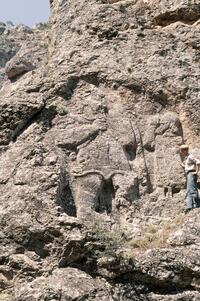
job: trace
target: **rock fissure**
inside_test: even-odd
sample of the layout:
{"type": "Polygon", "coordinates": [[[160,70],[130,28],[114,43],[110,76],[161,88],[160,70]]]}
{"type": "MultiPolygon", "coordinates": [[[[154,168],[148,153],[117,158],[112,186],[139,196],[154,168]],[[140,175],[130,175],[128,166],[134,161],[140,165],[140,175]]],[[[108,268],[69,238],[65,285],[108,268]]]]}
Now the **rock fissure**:
{"type": "Polygon", "coordinates": [[[167,12],[162,14],[155,18],[155,24],[160,26],[165,27],[177,22],[180,22],[188,25],[192,25],[196,23],[200,18],[200,10],[198,4],[197,5],[193,7],[181,8],[173,12],[167,12]]]}
{"type": "Polygon", "coordinates": [[[26,123],[21,124],[15,128],[14,133],[13,131],[12,136],[11,140],[12,142],[16,142],[19,137],[35,122],[40,119],[40,116],[45,107],[45,105],[43,105],[40,109],[31,116],[30,114],[29,118],[31,118],[25,122],[26,123]]]}

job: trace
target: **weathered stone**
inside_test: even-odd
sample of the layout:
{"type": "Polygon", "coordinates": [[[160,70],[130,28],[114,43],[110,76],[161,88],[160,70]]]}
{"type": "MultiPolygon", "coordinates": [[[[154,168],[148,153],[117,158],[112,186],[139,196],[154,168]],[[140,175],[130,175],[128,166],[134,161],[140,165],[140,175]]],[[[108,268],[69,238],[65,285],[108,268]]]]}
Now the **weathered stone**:
{"type": "Polygon", "coordinates": [[[10,92],[7,96],[6,94],[0,95],[0,106],[1,110],[0,115],[0,131],[1,129],[0,138],[0,145],[7,145],[10,141],[14,141],[21,131],[27,126],[29,122],[37,113],[41,111],[44,106],[44,101],[43,103],[42,95],[36,94],[31,94],[24,96],[23,93],[20,93],[13,95],[10,92]]]}
{"type": "Polygon", "coordinates": [[[65,300],[112,301],[199,300],[200,263],[199,258],[199,208],[184,215],[185,199],[185,179],[178,148],[183,142],[189,144],[195,156],[199,157],[199,54],[199,5],[197,1],[133,0],[118,1],[76,0],[51,0],[51,16],[49,25],[39,24],[33,29],[20,25],[15,27],[1,24],[0,31],[0,131],[0,300],[13,301],[65,300]]]}
{"type": "Polygon", "coordinates": [[[47,44],[48,38],[46,29],[45,27],[38,29],[33,30],[26,26],[22,24],[15,26],[10,26],[7,24],[1,23],[0,28],[0,38],[1,42],[0,53],[0,71],[3,75],[1,80],[0,87],[4,84],[8,84],[7,75],[10,79],[15,80],[25,73],[38,67],[43,59],[44,59],[46,63],[47,44]],[[5,65],[7,67],[4,69],[5,65]]]}
{"type": "Polygon", "coordinates": [[[15,301],[21,301],[26,300],[30,298],[35,301],[40,299],[47,300],[75,300],[85,298],[88,300],[96,300],[94,301],[106,300],[107,296],[107,300],[112,301],[112,297],[108,295],[110,288],[109,284],[99,279],[95,280],[90,276],[83,272],[74,268],[67,268],[65,269],[60,269],[55,270],[51,276],[47,277],[43,277],[39,278],[32,283],[25,286],[21,286],[15,293],[15,301]],[[100,295],[101,289],[104,289],[105,293],[100,295]],[[106,296],[106,285],[108,291],[106,296]]]}

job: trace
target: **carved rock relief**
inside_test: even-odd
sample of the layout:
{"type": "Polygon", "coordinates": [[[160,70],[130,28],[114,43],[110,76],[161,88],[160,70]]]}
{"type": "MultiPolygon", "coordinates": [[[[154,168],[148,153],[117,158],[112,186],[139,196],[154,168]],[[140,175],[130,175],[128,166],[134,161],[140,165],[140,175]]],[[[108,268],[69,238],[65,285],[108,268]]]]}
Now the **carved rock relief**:
{"type": "Polygon", "coordinates": [[[154,116],[144,116],[146,122],[140,122],[115,98],[115,102],[99,92],[95,94],[96,88],[92,88],[89,91],[80,93],[78,98],[74,95],[68,107],[68,116],[60,122],[56,120],[57,128],[60,123],[59,130],[54,127],[55,142],[58,147],[62,149],[63,153],[66,158],[66,169],[69,176],[69,181],[76,208],[77,216],[82,218],[95,211],[100,213],[105,212],[108,214],[117,210],[122,206],[128,206],[141,199],[145,195],[159,190],[162,195],[171,197],[174,193],[178,193],[183,188],[184,180],[180,156],[178,150],[183,139],[182,134],[181,124],[177,115],[173,113],[158,114],[154,116]]]}

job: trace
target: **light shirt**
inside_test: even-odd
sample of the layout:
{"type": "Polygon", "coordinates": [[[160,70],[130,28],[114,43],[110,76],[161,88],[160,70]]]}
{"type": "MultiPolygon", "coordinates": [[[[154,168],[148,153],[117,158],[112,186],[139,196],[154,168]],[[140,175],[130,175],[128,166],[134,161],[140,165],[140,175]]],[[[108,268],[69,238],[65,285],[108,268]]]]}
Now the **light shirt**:
{"type": "Polygon", "coordinates": [[[199,165],[200,163],[200,161],[195,158],[194,157],[193,155],[189,154],[186,159],[185,162],[185,172],[188,173],[190,171],[196,171],[197,169],[197,165],[199,165]]]}

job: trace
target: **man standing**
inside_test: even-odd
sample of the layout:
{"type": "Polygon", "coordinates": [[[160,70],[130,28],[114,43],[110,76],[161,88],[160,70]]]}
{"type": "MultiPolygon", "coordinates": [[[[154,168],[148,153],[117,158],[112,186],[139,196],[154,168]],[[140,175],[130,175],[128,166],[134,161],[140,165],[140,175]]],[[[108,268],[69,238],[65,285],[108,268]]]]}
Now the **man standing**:
{"type": "Polygon", "coordinates": [[[187,180],[187,186],[186,199],[187,207],[186,212],[190,211],[191,209],[200,207],[200,203],[198,193],[197,182],[198,174],[197,176],[200,166],[200,161],[196,159],[193,155],[189,154],[189,146],[187,145],[181,145],[180,148],[180,153],[183,160],[182,167],[183,165],[186,174],[187,180]]]}

